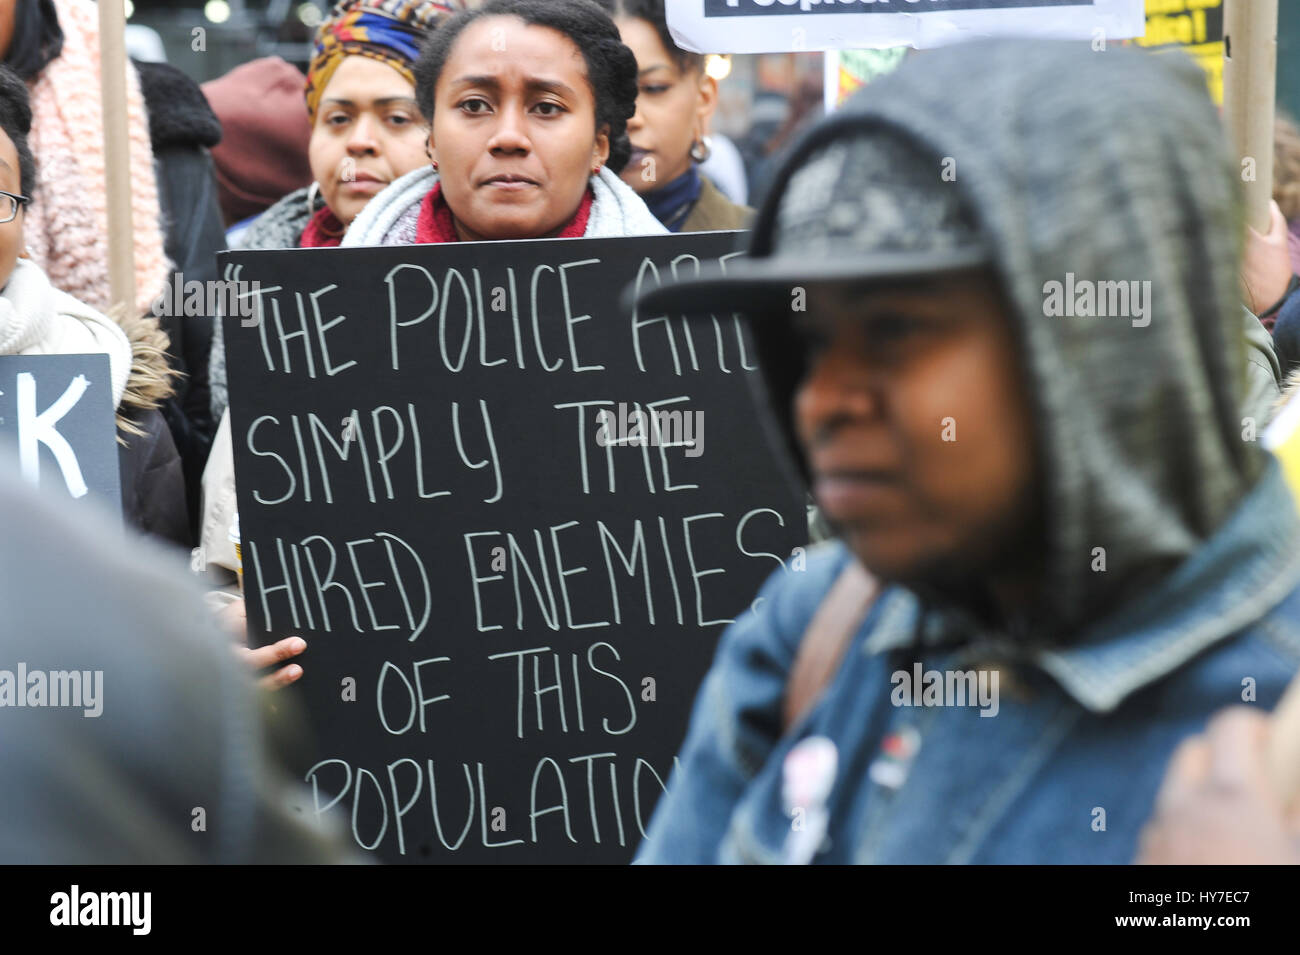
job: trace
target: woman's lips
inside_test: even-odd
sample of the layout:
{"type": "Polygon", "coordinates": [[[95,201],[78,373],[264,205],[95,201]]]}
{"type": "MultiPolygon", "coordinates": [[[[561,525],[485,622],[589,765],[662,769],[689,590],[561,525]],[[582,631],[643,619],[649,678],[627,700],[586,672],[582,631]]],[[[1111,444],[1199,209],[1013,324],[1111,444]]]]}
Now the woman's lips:
{"type": "Polygon", "coordinates": [[[528,180],[518,179],[496,179],[486,181],[483,185],[498,191],[505,192],[520,192],[531,189],[537,188],[537,183],[528,180]]]}
{"type": "Polygon", "coordinates": [[[527,176],[517,173],[500,173],[486,178],[480,182],[480,188],[488,188],[508,192],[522,191],[539,187],[539,183],[527,176]]]}
{"type": "Polygon", "coordinates": [[[342,183],[344,189],[350,192],[371,195],[375,194],[385,188],[389,183],[367,178],[359,178],[354,180],[346,181],[342,183]]]}
{"type": "Polygon", "coordinates": [[[848,520],[898,503],[899,482],[890,472],[878,471],[827,472],[818,474],[814,484],[814,493],[819,504],[830,518],[840,520],[848,520]]]}

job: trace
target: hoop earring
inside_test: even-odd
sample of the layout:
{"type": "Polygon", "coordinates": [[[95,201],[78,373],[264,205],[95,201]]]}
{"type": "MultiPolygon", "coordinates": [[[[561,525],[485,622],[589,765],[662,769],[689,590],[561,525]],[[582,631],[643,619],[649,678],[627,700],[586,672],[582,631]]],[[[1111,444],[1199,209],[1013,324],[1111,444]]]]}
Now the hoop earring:
{"type": "Polygon", "coordinates": [[[315,205],[320,193],[320,187],[318,181],[313,181],[310,187],[306,198],[307,208],[309,216],[315,213],[315,205]]]}
{"type": "Polygon", "coordinates": [[[689,151],[690,158],[698,164],[702,164],[708,161],[712,154],[712,149],[709,137],[706,136],[694,141],[689,151]]]}

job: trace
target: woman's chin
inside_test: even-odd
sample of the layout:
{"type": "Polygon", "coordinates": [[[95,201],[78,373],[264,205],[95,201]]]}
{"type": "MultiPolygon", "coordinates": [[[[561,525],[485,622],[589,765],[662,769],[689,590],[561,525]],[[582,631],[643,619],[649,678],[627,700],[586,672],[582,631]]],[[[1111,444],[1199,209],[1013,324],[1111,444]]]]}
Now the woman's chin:
{"type": "Polygon", "coordinates": [[[326,203],[335,217],[345,226],[351,223],[366,204],[364,200],[360,202],[342,197],[337,197],[332,201],[326,203]]]}
{"type": "Polygon", "coordinates": [[[639,172],[634,171],[630,172],[626,170],[619,175],[621,180],[638,194],[642,196],[652,191],[655,185],[655,182],[647,182],[639,172]]]}
{"type": "Polygon", "coordinates": [[[493,216],[481,222],[481,227],[477,228],[472,224],[466,223],[472,232],[485,240],[499,241],[506,240],[520,240],[545,237],[563,228],[564,222],[552,227],[535,215],[513,215],[505,214],[493,216]]]}

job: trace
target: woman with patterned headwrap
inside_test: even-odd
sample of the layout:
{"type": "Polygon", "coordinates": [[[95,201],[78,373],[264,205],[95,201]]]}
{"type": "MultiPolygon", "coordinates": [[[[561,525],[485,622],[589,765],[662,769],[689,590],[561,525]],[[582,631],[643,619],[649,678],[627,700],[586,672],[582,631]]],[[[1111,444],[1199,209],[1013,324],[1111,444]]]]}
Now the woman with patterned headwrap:
{"type": "MultiPolygon", "coordinates": [[[[305,96],[311,127],[309,158],[314,183],[290,193],[266,210],[239,238],[236,248],[261,249],[338,246],[343,231],[369,199],[393,180],[427,163],[425,125],[417,107],[412,69],[422,43],[443,18],[465,6],[465,0],[342,0],[317,30],[314,54],[308,68],[305,96]]],[[[228,405],[224,348],[220,334],[213,341],[210,377],[213,418],[218,421],[228,405]]]]}
{"type": "MultiPolygon", "coordinates": [[[[392,181],[427,164],[427,127],[416,104],[413,68],[423,42],[445,17],[470,5],[464,0],[342,0],[317,30],[314,54],[308,69],[305,97],[312,130],[308,156],[315,183],[289,194],[268,209],[239,237],[238,248],[253,249],[338,246],[344,230],[370,199],[392,181]]],[[[230,438],[225,354],[221,336],[214,336],[210,370],[213,415],[220,423],[203,485],[202,543],[207,562],[234,569],[234,552],[226,534],[235,509],[233,462],[230,438]]]]}
{"type": "Polygon", "coordinates": [[[302,247],[337,246],[344,230],[371,197],[393,180],[427,162],[424,123],[416,103],[412,68],[422,43],[439,20],[462,5],[418,0],[389,0],[366,2],[351,1],[336,6],[333,17],[318,31],[316,49],[307,77],[306,102],[313,129],[308,156],[324,207],[315,211],[301,236],[302,247]]]}
{"type": "MultiPolygon", "coordinates": [[[[305,97],[311,128],[308,159],[315,182],[309,187],[292,192],[268,209],[241,238],[240,248],[286,248],[337,246],[342,232],[373,193],[393,179],[426,163],[424,123],[415,101],[413,66],[423,42],[443,18],[467,5],[465,0],[341,0],[317,30],[313,57],[308,67],[305,97]]],[[[214,412],[225,406],[224,388],[220,397],[214,392],[214,412]]]]}

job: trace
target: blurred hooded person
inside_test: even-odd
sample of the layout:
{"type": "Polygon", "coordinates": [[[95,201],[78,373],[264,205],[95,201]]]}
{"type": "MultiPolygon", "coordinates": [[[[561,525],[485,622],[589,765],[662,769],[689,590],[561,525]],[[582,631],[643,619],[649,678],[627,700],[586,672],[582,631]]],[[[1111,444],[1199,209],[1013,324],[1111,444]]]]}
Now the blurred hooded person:
{"type": "Polygon", "coordinates": [[[777,571],[759,603],[726,631],[699,695],[678,765],[637,856],[640,862],[1123,863],[1132,860],[1171,752],[1220,708],[1244,698],[1271,709],[1300,660],[1300,519],[1275,463],[1257,444],[1251,402],[1238,277],[1242,227],[1232,163],[1201,73],[1189,62],[1121,49],[1099,55],[1083,44],[1006,40],[949,47],[906,62],[807,133],[784,162],[756,222],[746,262],[642,297],[640,314],[738,310],[750,319],[775,420],[841,539],[810,552],[803,572],[777,571]],[[800,684],[803,634],[826,633],[830,607],[849,623],[827,678],[800,684]]]}

